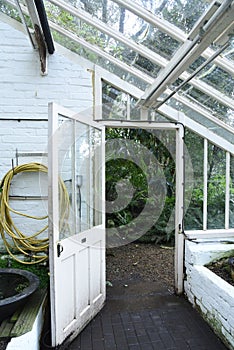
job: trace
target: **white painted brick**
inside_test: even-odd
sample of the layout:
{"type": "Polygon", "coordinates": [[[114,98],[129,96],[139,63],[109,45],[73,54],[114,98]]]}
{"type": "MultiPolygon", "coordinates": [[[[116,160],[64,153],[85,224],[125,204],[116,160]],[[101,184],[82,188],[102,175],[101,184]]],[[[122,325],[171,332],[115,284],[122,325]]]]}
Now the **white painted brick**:
{"type": "MultiPolygon", "coordinates": [[[[0,165],[0,179],[11,169],[11,158],[16,165],[15,154],[16,148],[21,152],[46,152],[48,128],[47,122],[48,116],[48,103],[52,101],[79,112],[92,107],[93,99],[92,74],[80,66],[77,59],[70,60],[57,50],[55,54],[49,57],[48,64],[48,76],[40,76],[40,65],[38,53],[32,49],[27,36],[19,30],[20,24],[10,20],[11,25],[0,21],[0,88],[1,93],[0,100],[0,118],[14,118],[16,121],[0,121],[0,148],[1,152],[0,165]],[[46,122],[32,121],[17,121],[21,118],[43,118],[46,122]]],[[[47,210],[47,201],[11,200],[11,204],[19,211],[36,215],[44,215],[47,210]]],[[[21,185],[13,180],[12,194],[27,194],[41,192],[43,196],[47,194],[47,187],[44,183],[40,188],[36,186],[32,189],[32,183],[27,176],[21,185]]],[[[25,232],[31,235],[33,227],[34,232],[43,226],[44,222],[36,222],[30,219],[25,220],[21,217],[12,214],[16,223],[25,232]]],[[[34,161],[42,161],[41,157],[19,157],[19,164],[34,161]]],[[[43,158],[44,163],[48,161],[43,158]]]]}
{"type": "Polygon", "coordinates": [[[77,64],[75,64],[57,53],[49,57],[49,63],[48,76],[42,77],[40,75],[38,55],[30,46],[27,39],[24,34],[14,29],[10,30],[10,27],[4,22],[5,34],[11,33],[14,38],[16,48],[11,46],[4,47],[4,45],[0,46],[4,48],[0,57],[0,67],[5,63],[5,73],[1,75],[2,79],[0,84],[1,91],[5,91],[5,97],[8,96],[9,100],[4,99],[0,99],[1,113],[5,111],[9,115],[16,113],[18,118],[25,117],[26,114],[37,117],[43,114],[45,119],[47,116],[47,105],[51,100],[78,111],[82,108],[92,105],[92,75],[77,64]],[[9,75],[9,68],[12,67],[14,74],[9,75]],[[21,51],[23,41],[25,45],[21,51]],[[8,83],[13,82],[13,87],[8,83]],[[85,104],[80,100],[85,99],[85,104]],[[3,107],[8,107],[7,112],[3,107]],[[1,84],[5,84],[3,89],[1,84]],[[13,99],[16,102],[12,103],[13,99]]]}
{"type": "Polygon", "coordinates": [[[196,245],[186,241],[185,255],[186,265],[186,272],[187,280],[185,284],[185,293],[187,294],[189,301],[193,304],[198,305],[204,315],[217,320],[218,323],[223,325],[219,331],[219,335],[225,337],[229,345],[230,349],[234,349],[234,322],[233,315],[234,305],[233,307],[234,299],[234,287],[229,284],[201,264],[210,262],[214,258],[219,258],[223,255],[228,253],[228,251],[233,252],[233,245],[228,246],[220,243],[220,242],[209,244],[205,243],[196,245]]]}

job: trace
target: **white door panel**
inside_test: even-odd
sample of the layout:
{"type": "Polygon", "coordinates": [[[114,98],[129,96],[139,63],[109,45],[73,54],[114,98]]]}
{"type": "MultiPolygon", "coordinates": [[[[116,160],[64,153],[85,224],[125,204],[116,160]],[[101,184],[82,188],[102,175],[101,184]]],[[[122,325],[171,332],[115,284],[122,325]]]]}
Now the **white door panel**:
{"type": "Polygon", "coordinates": [[[104,128],[88,119],[81,119],[72,112],[51,103],[49,119],[49,164],[48,168],[49,186],[49,208],[50,256],[50,271],[52,335],[52,346],[56,346],[62,343],[67,337],[74,338],[103,306],[105,299],[105,217],[103,205],[105,196],[104,183],[104,168],[102,162],[104,158],[104,128]]]}

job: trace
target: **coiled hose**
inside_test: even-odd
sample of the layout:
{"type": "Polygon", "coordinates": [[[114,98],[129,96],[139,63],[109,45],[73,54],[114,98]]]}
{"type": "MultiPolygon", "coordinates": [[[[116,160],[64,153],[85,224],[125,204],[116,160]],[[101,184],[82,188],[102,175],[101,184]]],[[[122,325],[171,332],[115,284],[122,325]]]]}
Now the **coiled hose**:
{"type": "MultiPolygon", "coordinates": [[[[48,219],[48,215],[42,216],[33,216],[17,211],[10,207],[9,202],[9,197],[11,182],[14,176],[15,175],[24,172],[42,172],[47,173],[48,169],[45,165],[38,163],[26,163],[28,164],[19,165],[8,171],[2,180],[0,186],[1,191],[0,202],[0,233],[7,251],[12,258],[17,261],[24,264],[33,264],[40,263],[48,259],[49,238],[40,239],[37,237],[48,228],[48,223],[40,230],[30,235],[25,235],[15,224],[12,218],[11,213],[35,220],[43,220],[48,219]],[[13,253],[16,251],[31,259],[29,261],[22,260],[13,253]],[[10,236],[11,240],[8,240],[10,236]]],[[[60,224],[60,228],[66,224],[69,213],[69,196],[64,182],[59,177],[60,224]]]]}

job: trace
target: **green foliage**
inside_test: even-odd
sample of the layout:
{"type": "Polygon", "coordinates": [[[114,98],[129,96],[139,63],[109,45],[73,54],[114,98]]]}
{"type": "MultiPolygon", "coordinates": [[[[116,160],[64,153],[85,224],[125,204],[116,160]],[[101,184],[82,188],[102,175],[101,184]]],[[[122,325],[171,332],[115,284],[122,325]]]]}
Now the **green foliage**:
{"type": "MultiPolygon", "coordinates": [[[[158,199],[156,193],[148,194],[148,185],[146,175],[146,171],[149,165],[148,160],[139,155],[139,166],[132,162],[126,159],[119,158],[107,161],[106,166],[106,197],[107,201],[115,201],[117,194],[121,195],[121,203],[128,203],[125,207],[106,214],[106,222],[107,228],[116,228],[126,226],[126,235],[130,236],[137,231],[137,227],[135,227],[134,218],[140,217],[143,226],[148,218],[149,213],[142,212],[147,202],[151,206],[152,210],[157,204],[158,199]],[[121,180],[128,180],[134,191],[131,199],[129,193],[121,187],[121,180]],[[116,192],[117,185],[120,186],[116,192]]],[[[159,138],[155,135],[147,130],[133,129],[108,128],[106,134],[107,139],[115,140],[122,139],[131,140],[144,146],[154,154],[164,171],[168,186],[168,193],[165,202],[164,208],[158,220],[143,237],[139,240],[143,242],[167,242],[174,240],[174,231],[167,231],[167,225],[174,208],[175,202],[175,190],[174,186],[175,172],[175,166],[174,161],[165,143],[172,141],[166,134],[159,138]]],[[[126,154],[129,152],[126,147],[126,154]]],[[[118,147],[118,143],[116,141],[116,147],[118,147]]],[[[115,144],[113,144],[113,148],[115,148],[115,144]]]]}
{"type": "MultiPolygon", "coordinates": [[[[208,180],[207,187],[207,200],[208,228],[213,229],[224,228],[225,220],[225,205],[226,183],[226,155],[224,151],[211,143],[208,143],[208,152],[207,175],[208,180]]],[[[189,230],[190,229],[197,230],[203,228],[203,151],[203,139],[190,131],[186,130],[186,135],[185,142],[189,152],[193,166],[194,176],[194,186],[188,209],[185,216],[185,229],[189,230]]],[[[231,207],[230,216],[230,224],[233,228],[232,210],[233,212],[232,200],[234,197],[234,190],[233,183],[231,180],[230,187],[230,209],[231,207]]],[[[233,173],[231,167],[231,178],[233,178],[233,173]]]]}
{"type": "Polygon", "coordinates": [[[158,244],[165,243],[173,244],[174,242],[174,229],[167,228],[168,223],[170,218],[173,213],[175,206],[175,197],[174,195],[172,196],[167,196],[165,200],[165,203],[164,208],[158,220],[157,221],[146,234],[139,239],[139,242],[146,243],[154,243],[158,244]]]}
{"type": "Polygon", "coordinates": [[[20,17],[18,11],[12,6],[8,4],[7,4],[2,0],[0,0],[0,11],[4,13],[10,17],[15,19],[19,21],[20,21],[20,17]]]}

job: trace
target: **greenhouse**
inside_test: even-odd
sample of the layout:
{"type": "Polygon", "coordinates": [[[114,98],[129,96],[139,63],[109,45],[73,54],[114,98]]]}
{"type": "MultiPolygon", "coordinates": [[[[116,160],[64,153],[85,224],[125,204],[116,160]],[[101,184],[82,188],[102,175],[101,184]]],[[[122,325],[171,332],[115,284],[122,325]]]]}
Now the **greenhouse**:
{"type": "MultiPolygon", "coordinates": [[[[13,338],[5,348],[10,350],[22,346],[38,350],[45,309],[50,309],[51,344],[54,348],[75,339],[103,309],[111,282],[106,274],[108,255],[116,255],[119,247],[146,246],[160,247],[173,253],[173,294],[178,298],[185,298],[200,314],[220,340],[220,349],[234,349],[234,63],[234,0],[0,0],[0,70],[1,74],[0,121],[1,166],[0,171],[0,269],[12,267],[33,271],[41,267],[49,288],[36,292],[35,331],[21,330],[16,320],[14,327],[0,318],[0,339],[13,338]],[[213,262],[223,263],[228,280],[213,272],[209,267],[213,262]],[[27,339],[18,346],[17,338],[27,339]]],[[[134,335],[139,343],[129,343],[120,349],[152,349],[164,339],[154,339],[148,347],[141,345],[136,329],[134,335]]],[[[104,339],[95,347],[76,347],[82,349],[118,349],[118,342],[108,346],[104,339]]],[[[172,344],[164,349],[193,349],[187,340],[186,346],[172,344]]],[[[217,349],[200,344],[195,349],[217,349]]],[[[140,265],[133,254],[132,267],[140,265]]],[[[0,305],[5,296],[0,286],[0,305]]],[[[156,293],[151,285],[147,293],[156,293]]]]}

